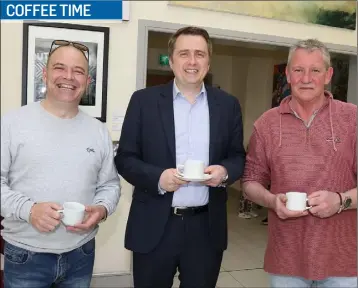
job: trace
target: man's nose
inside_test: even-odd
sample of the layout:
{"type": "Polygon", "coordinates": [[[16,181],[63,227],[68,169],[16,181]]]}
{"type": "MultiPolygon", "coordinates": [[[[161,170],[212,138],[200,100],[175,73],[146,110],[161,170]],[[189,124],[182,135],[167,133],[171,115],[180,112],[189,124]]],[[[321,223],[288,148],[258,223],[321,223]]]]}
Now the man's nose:
{"type": "Polygon", "coordinates": [[[70,80],[74,79],[74,74],[69,68],[65,74],[65,78],[70,80]]]}
{"type": "Polygon", "coordinates": [[[305,71],[302,77],[302,82],[305,83],[310,83],[312,78],[312,76],[310,72],[311,71],[305,71]]]}
{"type": "Polygon", "coordinates": [[[195,55],[190,55],[189,58],[189,63],[193,65],[194,64],[196,64],[196,59],[195,55]]]}

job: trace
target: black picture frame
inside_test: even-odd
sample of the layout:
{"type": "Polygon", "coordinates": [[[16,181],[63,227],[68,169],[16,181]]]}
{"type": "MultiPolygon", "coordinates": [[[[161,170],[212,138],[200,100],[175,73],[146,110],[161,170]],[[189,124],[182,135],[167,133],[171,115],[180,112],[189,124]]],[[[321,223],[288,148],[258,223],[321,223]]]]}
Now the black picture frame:
{"type": "Polygon", "coordinates": [[[74,41],[82,43],[89,47],[90,53],[89,57],[91,82],[79,106],[81,110],[103,122],[106,122],[107,114],[107,96],[108,74],[108,65],[109,43],[110,28],[106,27],[75,24],[48,22],[32,22],[23,22],[23,28],[22,91],[22,105],[26,105],[31,102],[39,101],[45,97],[45,86],[42,80],[42,67],[46,65],[48,53],[50,49],[51,42],[56,39],[74,41]]]}

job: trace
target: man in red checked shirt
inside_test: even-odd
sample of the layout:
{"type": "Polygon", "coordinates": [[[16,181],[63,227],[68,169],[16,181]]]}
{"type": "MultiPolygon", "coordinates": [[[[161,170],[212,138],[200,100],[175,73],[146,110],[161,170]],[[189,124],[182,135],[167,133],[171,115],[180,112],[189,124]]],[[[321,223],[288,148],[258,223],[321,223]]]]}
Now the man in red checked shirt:
{"type": "Polygon", "coordinates": [[[243,181],[243,189],[249,199],[269,209],[268,245],[266,251],[264,268],[270,275],[271,287],[310,287],[315,284],[319,287],[357,287],[357,214],[356,210],[357,196],[356,127],[357,109],[355,105],[334,100],[331,93],[323,89],[330,82],[333,72],[330,62],[330,55],[324,44],[316,40],[310,39],[299,42],[290,49],[286,71],[287,79],[291,86],[292,94],[281,102],[280,106],[267,111],[256,121],[250,141],[243,181]],[[289,211],[285,205],[287,198],[284,194],[291,191],[307,192],[308,204],[313,207],[306,211],[289,211]],[[266,189],[270,185],[270,192],[266,189]]]}

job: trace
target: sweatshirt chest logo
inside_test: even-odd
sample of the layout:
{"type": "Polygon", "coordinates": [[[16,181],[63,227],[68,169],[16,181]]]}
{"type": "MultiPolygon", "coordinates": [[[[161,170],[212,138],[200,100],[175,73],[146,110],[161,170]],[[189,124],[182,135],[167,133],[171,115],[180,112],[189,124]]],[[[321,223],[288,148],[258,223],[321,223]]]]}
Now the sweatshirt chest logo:
{"type": "Polygon", "coordinates": [[[95,150],[93,148],[89,147],[85,149],[87,150],[86,151],[90,154],[91,153],[95,153],[95,150]]]}
{"type": "MultiPolygon", "coordinates": [[[[337,143],[341,143],[341,139],[338,137],[334,137],[334,142],[337,143]]],[[[333,141],[333,137],[329,137],[325,140],[328,142],[332,142],[333,141]]]]}

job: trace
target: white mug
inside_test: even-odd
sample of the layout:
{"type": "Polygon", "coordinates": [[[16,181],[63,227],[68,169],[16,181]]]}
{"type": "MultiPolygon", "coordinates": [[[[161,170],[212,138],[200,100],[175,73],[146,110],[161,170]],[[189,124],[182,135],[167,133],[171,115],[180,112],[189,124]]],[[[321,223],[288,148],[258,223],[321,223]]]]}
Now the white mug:
{"type": "Polygon", "coordinates": [[[287,209],[293,211],[303,211],[311,208],[311,205],[309,208],[307,200],[308,202],[307,194],[302,192],[287,192],[286,195],[287,199],[286,206],[287,209]]]}
{"type": "Polygon", "coordinates": [[[187,160],[184,165],[181,164],[177,165],[177,171],[179,175],[184,177],[191,178],[196,178],[200,179],[204,177],[204,173],[205,165],[203,161],[197,160],[187,160]]]}
{"type": "Polygon", "coordinates": [[[63,214],[62,221],[66,226],[73,226],[82,222],[84,218],[85,212],[85,206],[79,203],[75,202],[65,202],[63,205],[63,210],[58,210],[59,213],[63,214]]]}

